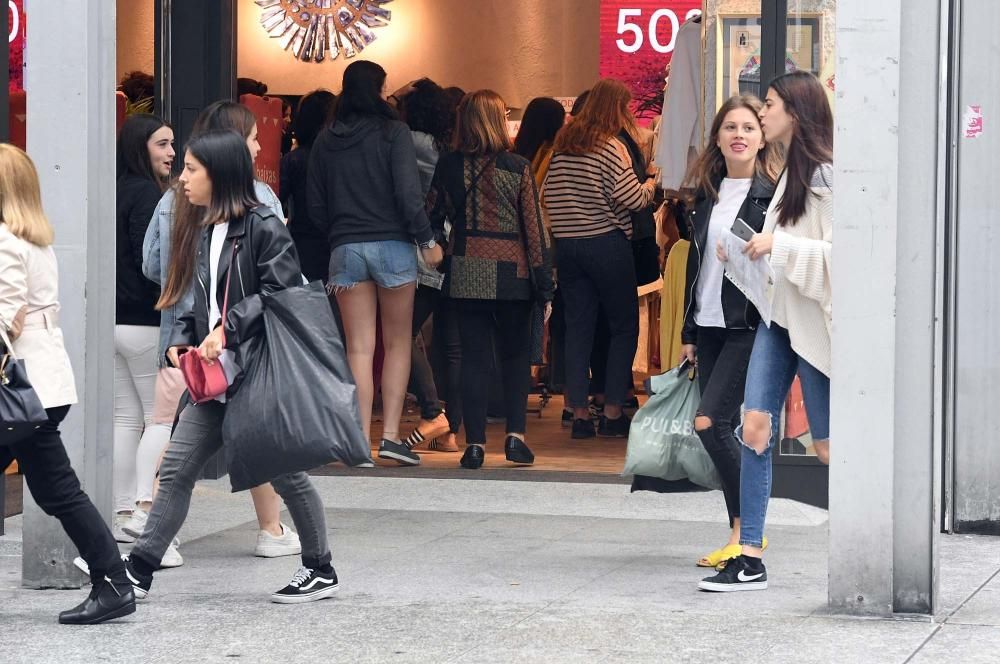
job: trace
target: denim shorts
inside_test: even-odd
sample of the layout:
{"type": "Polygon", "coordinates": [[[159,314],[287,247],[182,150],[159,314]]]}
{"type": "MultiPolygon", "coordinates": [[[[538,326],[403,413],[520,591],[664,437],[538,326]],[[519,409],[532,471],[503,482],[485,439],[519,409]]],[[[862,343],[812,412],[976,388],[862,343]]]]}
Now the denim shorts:
{"type": "Polygon", "coordinates": [[[329,285],[334,289],[346,289],[368,281],[374,281],[379,287],[390,289],[402,287],[417,281],[417,265],[416,244],[395,240],[376,241],[343,244],[333,249],[330,261],[330,274],[329,285]]]}

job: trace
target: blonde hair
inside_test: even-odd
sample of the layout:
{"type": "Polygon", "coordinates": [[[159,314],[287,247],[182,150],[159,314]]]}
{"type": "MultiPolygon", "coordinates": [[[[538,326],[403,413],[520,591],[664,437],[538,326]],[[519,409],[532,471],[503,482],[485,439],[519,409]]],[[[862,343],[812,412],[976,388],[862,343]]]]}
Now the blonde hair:
{"type": "Polygon", "coordinates": [[[554,151],[580,155],[595,152],[606,142],[624,130],[635,139],[638,135],[638,128],[630,107],[632,96],[627,86],[621,81],[614,79],[602,79],[590,91],[585,104],[573,121],[561,129],[555,140],[554,151]]]}
{"type": "Polygon", "coordinates": [[[46,247],[54,242],[54,231],[43,211],[37,171],[32,161],[24,151],[10,144],[0,144],[0,223],[4,223],[12,234],[37,246],[46,247]]]}
{"type": "Polygon", "coordinates": [[[458,107],[454,146],[455,151],[468,155],[478,156],[498,153],[510,150],[514,147],[507,130],[506,113],[507,107],[500,95],[492,90],[481,90],[465,95],[458,107]]]}

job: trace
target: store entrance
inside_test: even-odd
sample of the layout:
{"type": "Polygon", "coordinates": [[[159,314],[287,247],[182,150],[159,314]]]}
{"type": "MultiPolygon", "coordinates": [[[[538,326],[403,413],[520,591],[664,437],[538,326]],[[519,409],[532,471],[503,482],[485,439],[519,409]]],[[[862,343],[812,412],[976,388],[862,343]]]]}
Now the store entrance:
{"type": "MultiPolygon", "coordinates": [[[[705,50],[693,87],[694,125],[692,149],[700,148],[706,122],[726,97],[737,92],[761,93],[764,83],[788,68],[806,68],[832,79],[834,0],[768,2],[737,0],[619,2],[615,0],[558,3],[542,0],[515,3],[459,0],[414,0],[382,7],[378,2],[361,4],[391,11],[391,17],[375,11],[360,24],[285,29],[292,3],[281,0],[258,2],[239,0],[205,3],[194,0],[149,0],[152,6],[153,66],[157,86],[156,109],[173,123],[179,143],[184,141],[198,111],[212,101],[237,97],[237,80],[267,84],[260,133],[276,136],[279,151],[285,125],[300,96],[319,87],[336,91],[349,57],[378,61],[388,70],[391,90],[423,75],[469,90],[485,87],[496,88],[508,103],[514,125],[530,99],[548,95],[568,104],[606,72],[636,73],[639,59],[644,63],[640,110],[648,121],[662,110],[664,74],[680,28],[701,13],[697,35],[705,50]],[[538,49],[520,48],[527,42],[538,49]]],[[[627,446],[623,439],[573,440],[562,424],[563,402],[557,384],[536,376],[527,433],[537,460],[532,468],[513,468],[503,460],[503,423],[491,424],[485,477],[630,482],[620,476],[627,446]]],[[[774,494],[826,506],[827,469],[816,462],[800,402],[792,392],[775,461],[774,494]]],[[[650,285],[642,296],[640,351],[634,367],[637,398],[644,403],[643,380],[670,367],[676,355],[664,330],[674,323],[677,296],[665,279],[650,285]]],[[[423,459],[420,468],[377,467],[373,472],[416,477],[437,476],[471,477],[459,468],[457,453],[418,451],[423,459]]],[[[264,181],[278,188],[280,153],[264,157],[257,169],[264,181]]],[[[418,413],[410,402],[401,427],[404,436],[417,423],[418,413]]],[[[122,52],[121,35],[131,29],[122,25],[134,12],[119,12],[120,60],[122,52]]],[[[371,437],[381,434],[376,420],[371,437]]]]}

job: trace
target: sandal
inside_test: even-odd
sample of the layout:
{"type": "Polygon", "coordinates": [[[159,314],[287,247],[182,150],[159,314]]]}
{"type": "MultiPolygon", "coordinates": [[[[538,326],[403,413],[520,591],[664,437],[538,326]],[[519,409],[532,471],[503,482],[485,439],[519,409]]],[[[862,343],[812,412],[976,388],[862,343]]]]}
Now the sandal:
{"type": "Polygon", "coordinates": [[[742,552],[742,546],[738,544],[733,545],[728,545],[714,551],[701,558],[697,563],[697,567],[710,567],[715,568],[731,559],[739,556],[742,552]]]}
{"type": "MultiPolygon", "coordinates": [[[[723,569],[728,561],[739,556],[742,552],[742,546],[738,544],[726,546],[716,550],[700,559],[697,563],[697,567],[713,567],[719,570],[723,569]]],[[[762,550],[766,550],[768,546],[768,539],[764,537],[762,543],[762,550]]]]}
{"type": "Polygon", "coordinates": [[[459,448],[457,444],[446,436],[445,438],[436,438],[428,443],[428,450],[438,452],[458,452],[459,448]]]}
{"type": "Polygon", "coordinates": [[[449,433],[450,427],[447,418],[443,410],[441,414],[432,420],[421,420],[418,426],[409,436],[404,442],[410,449],[428,441],[433,441],[436,437],[449,433]]]}

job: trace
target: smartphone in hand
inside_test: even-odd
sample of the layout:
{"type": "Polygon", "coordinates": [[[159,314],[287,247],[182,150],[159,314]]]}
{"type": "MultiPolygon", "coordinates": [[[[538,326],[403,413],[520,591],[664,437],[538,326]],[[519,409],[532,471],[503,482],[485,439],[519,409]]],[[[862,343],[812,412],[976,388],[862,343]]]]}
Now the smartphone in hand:
{"type": "Polygon", "coordinates": [[[737,218],[734,222],[730,230],[735,235],[746,242],[750,241],[756,233],[746,222],[739,218],[737,218]]]}

